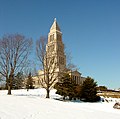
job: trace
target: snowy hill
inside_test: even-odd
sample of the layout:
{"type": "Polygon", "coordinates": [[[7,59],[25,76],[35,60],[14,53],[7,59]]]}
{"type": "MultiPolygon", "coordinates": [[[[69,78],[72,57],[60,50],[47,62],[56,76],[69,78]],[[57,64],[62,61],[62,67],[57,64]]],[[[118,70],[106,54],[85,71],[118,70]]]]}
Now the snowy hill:
{"type": "Polygon", "coordinates": [[[64,102],[55,100],[52,98],[59,98],[60,96],[55,94],[55,90],[52,90],[51,93],[51,99],[45,99],[45,90],[43,89],[36,89],[32,90],[29,90],[27,93],[27,90],[16,90],[12,91],[12,95],[7,95],[7,91],[0,91],[0,119],[120,119],[120,110],[113,109],[114,102],[107,103],[107,102],[92,103],[74,102],[64,102]]]}

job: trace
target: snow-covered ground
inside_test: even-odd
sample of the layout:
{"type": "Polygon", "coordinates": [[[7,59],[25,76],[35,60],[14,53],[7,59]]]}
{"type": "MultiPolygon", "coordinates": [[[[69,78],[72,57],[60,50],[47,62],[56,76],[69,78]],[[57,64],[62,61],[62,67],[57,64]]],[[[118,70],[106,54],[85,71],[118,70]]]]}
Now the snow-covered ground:
{"type": "Polygon", "coordinates": [[[14,90],[12,91],[12,95],[7,95],[7,91],[0,91],[0,119],[120,119],[120,110],[114,109],[113,108],[114,102],[107,103],[107,102],[92,103],[74,102],[64,102],[52,99],[55,98],[59,98],[60,96],[55,94],[55,90],[52,90],[51,93],[51,99],[45,99],[45,90],[43,89],[35,89],[33,90],[29,90],[27,93],[27,90],[14,90]]]}

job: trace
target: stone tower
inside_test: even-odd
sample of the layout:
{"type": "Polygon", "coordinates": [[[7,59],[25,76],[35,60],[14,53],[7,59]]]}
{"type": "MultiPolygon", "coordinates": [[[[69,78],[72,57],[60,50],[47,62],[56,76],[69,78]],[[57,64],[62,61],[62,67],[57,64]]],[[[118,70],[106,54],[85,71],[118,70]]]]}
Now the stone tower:
{"type": "Polygon", "coordinates": [[[62,72],[67,71],[71,78],[71,79],[75,80],[76,84],[77,84],[81,85],[86,78],[85,77],[81,77],[81,72],[80,74],[77,70],[73,71],[69,69],[65,70],[66,68],[66,56],[64,52],[64,45],[62,41],[62,33],[58,24],[55,18],[54,21],[50,29],[50,32],[48,34],[48,41],[46,47],[46,53],[44,61],[44,66],[46,67],[48,67],[43,70],[39,70],[38,72],[38,76],[33,77],[33,80],[35,88],[43,87],[43,85],[46,85],[46,80],[43,79],[49,79],[50,83],[54,82],[53,83],[52,85],[53,87],[55,83],[59,81],[62,81],[59,74],[62,74],[62,72]],[[47,77],[49,74],[49,78],[47,77]],[[42,82],[42,86],[41,84],[40,82],[42,82]],[[54,61],[52,59],[53,57],[54,61]],[[54,69],[55,66],[55,71],[54,69]],[[39,75],[39,79],[38,77],[39,75]]]}
{"type": "Polygon", "coordinates": [[[53,56],[55,57],[57,64],[57,72],[62,72],[66,67],[66,57],[64,51],[64,45],[62,41],[62,33],[59,26],[58,25],[57,20],[56,22],[56,18],[55,18],[53,23],[50,29],[50,31],[48,35],[48,42],[46,46],[46,51],[48,55],[53,56]]]}

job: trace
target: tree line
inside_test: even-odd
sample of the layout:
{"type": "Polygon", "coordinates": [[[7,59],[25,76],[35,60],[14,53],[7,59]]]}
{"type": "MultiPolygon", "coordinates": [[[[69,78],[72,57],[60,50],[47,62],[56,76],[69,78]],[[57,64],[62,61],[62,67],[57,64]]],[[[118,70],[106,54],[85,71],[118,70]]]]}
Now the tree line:
{"type": "Polygon", "coordinates": [[[84,80],[83,84],[79,85],[77,85],[73,79],[71,79],[70,75],[66,73],[65,73],[62,78],[62,81],[61,82],[57,82],[55,85],[55,89],[58,91],[56,93],[62,96],[63,96],[63,100],[68,99],[70,100],[75,99],[73,100],[79,99],[83,101],[90,102],[95,102],[100,100],[100,98],[101,97],[97,96],[97,82],[93,81],[95,80],[90,77],[87,77],[85,81],[84,80]]]}
{"type": "MultiPolygon", "coordinates": [[[[0,37],[0,76],[2,76],[6,81],[6,87],[8,90],[8,95],[11,95],[11,91],[14,83],[17,89],[20,86],[16,86],[17,82],[21,83],[16,79],[20,79],[20,73],[23,72],[24,74],[25,70],[29,67],[29,57],[32,50],[33,45],[33,41],[31,38],[27,38],[23,35],[19,34],[6,34],[8,35],[4,35],[1,39],[0,37]]],[[[49,98],[49,93],[54,83],[58,78],[60,76],[55,76],[57,65],[57,63],[54,56],[51,57],[46,51],[46,49],[47,39],[44,37],[40,37],[40,39],[36,40],[36,53],[37,59],[39,63],[39,69],[40,69],[44,72],[43,75],[43,79],[41,80],[38,73],[37,72],[35,73],[39,80],[43,88],[45,88],[47,93],[46,98],[49,98]]],[[[30,78],[31,74],[31,72],[29,72],[27,78],[30,79],[31,79],[31,81],[29,80],[26,82],[28,83],[26,87],[29,88],[31,88],[33,84],[30,82],[32,82],[32,78],[30,78]]]]}
{"type": "MultiPolygon", "coordinates": [[[[28,67],[29,67],[29,57],[32,50],[33,45],[33,41],[31,38],[27,38],[23,35],[19,34],[8,34],[10,35],[5,35],[1,38],[0,39],[0,76],[2,76],[6,81],[6,87],[8,90],[8,95],[11,95],[11,91],[13,88],[16,89],[21,88],[23,80],[22,81],[23,77],[28,79],[26,83],[26,87],[27,89],[34,88],[33,83],[33,81],[31,71],[28,67]],[[25,77],[25,74],[24,74],[27,69],[29,71],[25,77]]],[[[67,95],[71,99],[76,97],[82,99],[89,100],[91,99],[87,99],[86,96],[89,97],[87,94],[89,93],[89,95],[93,94],[94,95],[93,98],[96,98],[94,99],[95,101],[97,97],[95,96],[96,94],[96,83],[90,78],[89,77],[86,79],[87,83],[84,82],[82,86],[76,85],[74,81],[71,80],[68,74],[66,74],[66,68],[62,75],[61,74],[55,75],[58,64],[56,61],[55,57],[50,55],[46,52],[46,48],[47,40],[45,37],[40,37],[40,39],[36,40],[36,52],[37,60],[39,64],[39,69],[42,69],[43,73],[43,76],[42,81],[40,78],[38,73],[36,72],[35,71],[35,75],[38,76],[38,78],[42,87],[45,88],[47,93],[46,98],[49,98],[49,94],[55,83],[58,78],[61,79],[62,82],[58,82],[55,86],[56,89],[58,94],[63,95],[64,98],[64,100],[67,95]],[[89,90],[89,91],[85,93],[81,93],[85,91],[83,90],[89,90]],[[94,84],[90,85],[87,84],[91,82],[94,84]],[[90,90],[89,86],[92,88],[90,90]]],[[[69,63],[67,62],[68,66],[67,68],[71,69],[75,67],[71,62],[69,63]]]]}

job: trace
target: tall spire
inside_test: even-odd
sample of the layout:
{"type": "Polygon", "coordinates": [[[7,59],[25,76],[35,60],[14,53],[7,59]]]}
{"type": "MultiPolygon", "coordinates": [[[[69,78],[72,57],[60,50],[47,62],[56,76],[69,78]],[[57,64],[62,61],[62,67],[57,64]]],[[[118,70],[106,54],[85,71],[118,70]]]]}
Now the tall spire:
{"type": "Polygon", "coordinates": [[[56,18],[54,18],[54,21],[56,21],[56,18]]]}
{"type": "Polygon", "coordinates": [[[61,31],[56,19],[55,17],[54,20],[54,21],[50,29],[50,31],[53,30],[61,31]]]}

